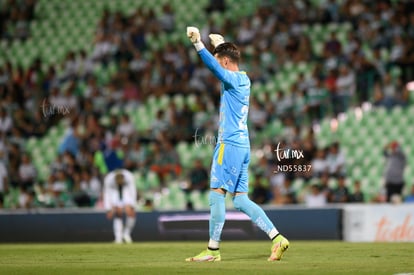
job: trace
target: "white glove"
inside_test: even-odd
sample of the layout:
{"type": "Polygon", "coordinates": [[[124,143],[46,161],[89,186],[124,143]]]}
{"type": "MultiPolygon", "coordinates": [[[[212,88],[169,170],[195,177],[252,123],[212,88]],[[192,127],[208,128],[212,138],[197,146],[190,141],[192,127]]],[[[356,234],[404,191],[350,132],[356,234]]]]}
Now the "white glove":
{"type": "Polygon", "coordinates": [[[225,41],[223,36],[219,34],[209,34],[209,37],[211,41],[210,41],[214,48],[215,48],[221,44],[223,44],[225,41]]]}
{"type": "Polygon", "coordinates": [[[200,42],[201,42],[200,33],[198,28],[192,26],[188,26],[190,27],[187,27],[187,35],[192,43],[194,44],[200,42]]]}
{"type": "Polygon", "coordinates": [[[190,27],[187,27],[187,36],[193,44],[195,47],[197,51],[199,51],[204,48],[205,48],[203,42],[202,44],[200,32],[198,28],[192,26],[188,26],[190,27]]]}

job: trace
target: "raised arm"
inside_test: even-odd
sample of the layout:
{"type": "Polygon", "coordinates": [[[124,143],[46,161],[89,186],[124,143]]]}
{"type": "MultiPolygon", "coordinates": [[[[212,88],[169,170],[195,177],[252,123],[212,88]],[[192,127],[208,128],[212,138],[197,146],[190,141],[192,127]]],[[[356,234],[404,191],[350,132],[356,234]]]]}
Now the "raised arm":
{"type": "MultiPolygon", "coordinates": [[[[212,73],[222,82],[227,85],[232,85],[234,77],[234,73],[231,72],[223,68],[209,51],[205,47],[201,39],[200,33],[197,27],[187,27],[187,35],[193,44],[197,51],[203,62],[212,73]]],[[[222,43],[224,43],[224,39],[221,35],[217,34],[210,34],[209,36],[211,40],[212,45],[215,47],[222,43]]]]}

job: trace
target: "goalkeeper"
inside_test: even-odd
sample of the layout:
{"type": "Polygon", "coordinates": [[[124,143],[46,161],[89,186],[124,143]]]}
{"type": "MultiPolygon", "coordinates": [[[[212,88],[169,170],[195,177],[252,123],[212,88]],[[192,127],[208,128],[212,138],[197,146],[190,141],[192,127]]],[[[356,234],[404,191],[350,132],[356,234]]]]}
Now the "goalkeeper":
{"type": "Polygon", "coordinates": [[[250,160],[250,144],[247,123],[251,82],[245,72],[239,70],[238,66],[240,58],[240,53],[238,49],[233,43],[225,42],[223,37],[218,34],[210,34],[211,43],[214,47],[213,55],[206,49],[200,38],[200,31],[194,27],[187,27],[187,34],[205,65],[221,82],[220,116],[217,143],[214,152],[211,170],[209,202],[210,206],[209,234],[210,238],[207,249],[195,256],[186,259],[186,261],[220,261],[219,244],[223,227],[225,222],[225,197],[227,192],[231,194],[234,206],[238,210],[248,215],[257,226],[267,234],[272,241],[271,254],[267,261],[280,260],[289,245],[289,241],[281,235],[262,209],[248,198],[248,167],[250,160]]]}

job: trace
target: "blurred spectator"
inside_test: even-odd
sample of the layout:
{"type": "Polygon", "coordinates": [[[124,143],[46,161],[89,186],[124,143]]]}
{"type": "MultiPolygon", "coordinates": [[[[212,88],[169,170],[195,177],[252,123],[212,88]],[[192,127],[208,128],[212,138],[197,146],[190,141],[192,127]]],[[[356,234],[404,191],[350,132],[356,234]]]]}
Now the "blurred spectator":
{"type": "Polygon", "coordinates": [[[172,174],[170,173],[174,173],[174,169],[175,167],[171,165],[171,160],[167,157],[167,153],[162,145],[157,142],[153,142],[155,143],[152,143],[151,157],[150,161],[151,165],[150,166],[150,170],[156,173],[160,181],[162,186],[165,187],[166,182],[166,178],[172,174]]]}
{"type": "Polygon", "coordinates": [[[376,69],[373,63],[367,59],[367,58],[364,54],[360,52],[355,51],[351,54],[350,58],[356,77],[356,84],[357,98],[359,103],[371,101],[371,96],[374,85],[375,77],[376,73],[376,69]]]}
{"type": "Polygon", "coordinates": [[[61,170],[63,170],[65,169],[65,165],[63,159],[63,154],[59,154],[54,161],[54,162],[50,164],[49,168],[50,174],[54,175],[56,173],[61,170]]]}
{"type": "Polygon", "coordinates": [[[190,169],[188,177],[189,179],[189,185],[187,190],[190,191],[197,190],[203,192],[209,190],[209,175],[208,170],[204,166],[201,159],[196,159],[194,163],[194,166],[190,169]]]}
{"type": "Polygon", "coordinates": [[[329,150],[327,154],[326,159],[328,163],[329,170],[329,174],[331,177],[335,177],[337,178],[341,176],[344,176],[346,171],[345,168],[345,157],[341,150],[340,151],[340,146],[339,142],[334,142],[329,148],[329,150]]]}
{"type": "Polygon", "coordinates": [[[354,183],[353,187],[353,191],[349,196],[349,202],[354,203],[361,203],[365,202],[365,196],[362,190],[361,189],[361,183],[359,180],[355,180],[354,183]]]}
{"type": "Polygon", "coordinates": [[[29,133],[33,136],[42,138],[46,133],[47,131],[49,126],[48,121],[46,121],[41,111],[39,110],[38,110],[34,112],[34,113],[30,123],[32,128],[29,133]]]}
{"type": "Polygon", "coordinates": [[[122,114],[120,122],[117,128],[117,132],[120,136],[124,137],[129,138],[135,133],[135,125],[131,122],[128,114],[122,114]]]}
{"type": "Polygon", "coordinates": [[[284,118],[290,114],[293,103],[289,94],[284,94],[284,92],[282,91],[278,91],[277,94],[277,99],[275,103],[276,115],[280,118],[284,118]]]}
{"type": "Polygon", "coordinates": [[[306,192],[303,196],[303,201],[307,207],[322,207],[327,205],[327,199],[325,195],[321,189],[321,186],[315,183],[314,183],[309,186],[305,192],[306,192]]]}
{"type": "Polygon", "coordinates": [[[3,208],[4,200],[5,196],[8,192],[9,191],[8,174],[7,168],[4,162],[2,161],[0,161],[0,208],[3,208]]]}
{"type": "Polygon", "coordinates": [[[57,113],[55,109],[58,109],[66,105],[65,99],[58,86],[53,86],[51,89],[49,96],[47,100],[43,102],[43,113],[49,116],[57,115],[57,113]]]}
{"type": "Polygon", "coordinates": [[[349,191],[347,186],[346,185],[346,178],[343,176],[341,176],[337,178],[337,187],[332,190],[330,202],[335,203],[345,203],[349,201],[349,191]]]}
{"type": "Polygon", "coordinates": [[[177,116],[177,121],[181,128],[180,134],[178,135],[178,139],[183,140],[190,141],[194,140],[193,139],[194,132],[193,125],[194,114],[189,105],[189,104],[185,103],[182,110],[179,113],[178,118],[177,116]]]}
{"type": "Polygon", "coordinates": [[[51,196],[51,204],[56,207],[68,207],[73,205],[71,200],[70,191],[71,183],[68,178],[64,171],[57,171],[56,175],[50,176],[46,186],[48,192],[51,196]]]}
{"type": "Polygon", "coordinates": [[[63,153],[63,168],[64,166],[63,172],[64,170],[70,180],[72,180],[72,175],[74,175],[79,172],[80,168],[79,164],[76,161],[76,157],[68,151],[67,151],[63,153]]]}
{"type": "Polygon", "coordinates": [[[320,180],[319,182],[321,191],[324,195],[326,197],[326,201],[330,203],[332,202],[332,196],[333,190],[330,185],[330,180],[329,173],[326,173],[322,174],[319,180],[320,180]]]}
{"type": "Polygon", "coordinates": [[[13,128],[19,131],[23,136],[23,137],[27,137],[30,136],[32,128],[30,124],[30,120],[24,109],[20,108],[14,112],[13,119],[13,128]]]}
{"type": "Polygon", "coordinates": [[[45,75],[42,80],[41,86],[42,94],[44,97],[48,97],[52,88],[57,86],[59,82],[59,81],[55,66],[54,65],[50,65],[48,69],[46,71],[45,75]]]}
{"type": "Polygon", "coordinates": [[[155,119],[153,120],[151,125],[152,137],[153,139],[157,139],[160,138],[161,134],[168,128],[168,124],[166,119],[165,116],[165,112],[162,110],[158,110],[160,111],[157,111],[155,119]]]}
{"type": "Polygon", "coordinates": [[[249,119],[252,125],[252,128],[257,131],[261,131],[265,126],[267,121],[267,114],[263,106],[261,105],[256,97],[253,97],[251,102],[250,104],[249,115],[249,119]]]}
{"type": "Polygon", "coordinates": [[[27,190],[32,187],[36,180],[37,175],[37,171],[31,160],[30,156],[27,154],[23,154],[21,159],[21,163],[19,166],[19,178],[20,186],[27,190]]]}
{"type": "Polygon", "coordinates": [[[399,59],[404,58],[405,54],[405,45],[403,41],[403,38],[399,35],[395,35],[395,38],[394,36],[393,41],[390,54],[390,61],[393,62],[399,61],[399,59]]]}
{"type": "MultiPolygon", "coordinates": [[[[295,118],[295,123],[299,125],[303,125],[305,121],[307,113],[307,105],[305,92],[300,90],[295,90],[293,93],[294,102],[293,109],[293,114],[295,118]]],[[[272,111],[269,113],[274,113],[273,109],[268,110],[266,111],[272,111]]]]}
{"type": "Polygon", "coordinates": [[[9,116],[4,108],[1,108],[0,111],[0,133],[5,134],[9,134],[11,130],[12,126],[12,118],[9,116]]]}
{"type": "Polygon", "coordinates": [[[1,7],[0,13],[1,17],[0,24],[0,38],[9,39],[17,39],[26,40],[30,35],[30,29],[29,24],[34,18],[34,12],[37,1],[35,0],[28,0],[26,1],[5,1],[1,7]]]}
{"type": "Polygon", "coordinates": [[[78,177],[75,181],[74,192],[74,196],[73,201],[80,207],[93,207],[101,197],[102,191],[102,185],[100,181],[97,177],[92,175],[92,173],[85,168],[80,174],[78,173],[78,177]]]}
{"type": "Polygon", "coordinates": [[[149,153],[145,144],[140,144],[142,143],[139,139],[135,139],[137,140],[130,142],[132,143],[130,147],[126,153],[124,159],[124,168],[131,171],[138,171],[147,172],[149,163],[148,158],[149,160],[149,153]]]}
{"type": "Polygon", "coordinates": [[[21,161],[22,155],[22,153],[18,144],[12,143],[9,148],[8,157],[9,177],[11,186],[14,187],[18,187],[20,184],[20,180],[19,169],[21,161]]]}
{"type": "Polygon", "coordinates": [[[75,84],[74,82],[70,82],[68,86],[63,92],[62,99],[64,103],[61,107],[60,110],[58,108],[60,114],[64,116],[66,116],[72,113],[77,113],[79,109],[79,100],[77,99],[75,93],[74,95],[75,84]]]}
{"type": "Polygon", "coordinates": [[[73,51],[69,51],[66,56],[66,58],[63,63],[62,65],[62,69],[63,71],[61,76],[61,80],[63,81],[70,80],[75,80],[75,78],[77,74],[77,65],[75,53],[73,51]]]}
{"type": "Polygon", "coordinates": [[[84,144],[82,144],[79,150],[77,155],[75,156],[76,162],[79,166],[79,167],[83,168],[88,167],[92,167],[93,163],[93,155],[92,150],[94,149],[89,148],[88,145],[84,144]]]}
{"type": "Polygon", "coordinates": [[[206,12],[209,13],[211,13],[215,11],[222,12],[224,12],[226,9],[226,1],[224,0],[209,0],[209,4],[206,8],[206,12]]]}
{"type": "Polygon", "coordinates": [[[68,128],[68,130],[61,143],[59,146],[58,151],[59,154],[63,154],[65,152],[69,152],[73,155],[76,156],[78,152],[80,145],[80,140],[81,136],[79,130],[77,122],[74,122],[69,130],[68,128]]]}
{"type": "Polygon", "coordinates": [[[93,50],[92,57],[95,62],[98,62],[104,64],[104,65],[108,63],[112,55],[115,53],[116,49],[116,45],[113,38],[110,34],[102,33],[98,33],[95,38],[95,45],[93,50]]]}
{"type": "Polygon", "coordinates": [[[144,201],[144,205],[142,207],[142,211],[146,212],[150,212],[154,210],[154,208],[153,201],[151,199],[147,198],[144,201]]]}
{"type": "Polygon", "coordinates": [[[333,101],[334,112],[337,116],[337,114],[346,112],[351,103],[351,99],[355,92],[355,85],[356,87],[355,77],[353,72],[348,65],[342,64],[339,69],[339,75],[336,81],[336,92],[334,96],[334,103],[333,101]]]}
{"type": "Polygon", "coordinates": [[[134,50],[133,54],[133,58],[129,63],[129,69],[133,72],[138,74],[139,73],[143,73],[144,71],[148,66],[148,61],[142,56],[142,52],[137,50],[134,50]]]}
{"type": "Polygon", "coordinates": [[[310,120],[314,123],[318,123],[324,116],[327,110],[326,108],[326,104],[328,96],[328,92],[324,86],[322,80],[318,78],[315,85],[306,90],[307,111],[309,115],[310,120]]]}
{"type": "Polygon", "coordinates": [[[273,203],[276,204],[280,205],[289,204],[293,204],[297,203],[296,193],[295,192],[292,185],[292,180],[287,177],[286,177],[281,185],[274,186],[272,194],[273,198],[273,203]]]}
{"type": "Polygon", "coordinates": [[[240,24],[240,28],[238,32],[236,40],[238,45],[242,45],[241,46],[250,44],[253,39],[254,39],[255,35],[255,30],[253,29],[251,20],[249,18],[245,18],[241,20],[240,24]]]}
{"type": "Polygon", "coordinates": [[[18,194],[18,208],[22,208],[29,209],[34,207],[35,201],[35,196],[34,192],[31,188],[21,187],[18,194]]]}
{"type": "Polygon", "coordinates": [[[318,149],[315,156],[312,160],[311,163],[311,167],[313,174],[314,177],[320,177],[325,173],[327,173],[329,168],[329,164],[326,159],[326,155],[325,150],[321,149],[318,149]]]}
{"type": "Polygon", "coordinates": [[[341,10],[340,4],[338,4],[336,0],[329,0],[321,6],[321,7],[324,13],[323,14],[323,22],[338,22],[340,19],[340,8],[341,10]]]}
{"type": "Polygon", "coordinates": [[[376,83],[374,88],[375,88],[374,92],[376,96],[374,104],[386,107],[388,110],[395,106],[402,103],[403,89],[400,84],[398,80],[394,81],[391,76],[389,72],[384,75],[384,76],[381,82],[376,83]]]}
{"type": "Polygon", "coordinates": [[[175,147],[173,143],[169,140],[165,140],[163,143],[163,148],[165,155],[166,168],[168,172],[169,172],[173,179],[175,179],[180,176],[182,168],[181,165],[179,156],[175,147]]]}
{"type": "Polygon", "coordinates": [[[168,32],[166,33],[170,33],[174,30],[175,26],[175,14],[170,4],[169,3],[165,3],[162,7],[162,13],[159,19],[160,27],[161,25],[161,30],[168,32]]]}
{"type": "Polygon", "coordinates": [[[386,159],[385,174],[384,173],[385,179],[386,194],[387,202],[390,202],[393,195],[401,196],[404,185],[404,171],[406,164],[406,157],[400,145],[397,141],[393,141],[388,143],[384,149],[384,155],[386,159]]]}
{"type": "Polygon", "coordinates": [[[94,67],[94,62],[93,64],[92,60],[93,59],[88,56],[86,51],[82,49],[78,53],[76,60],[76,69],[75,67],[76,75],[78,80],[84,81],[93,73],[94,67]]]}
{"type": "Polygon", "coordinates": [[[137,85],[130,79],[127,79],[123,87],[123,99],[125,102],[125,106],[129,106],[133,108],[135,108],[141,103],[142,97],[137,85]]]}
{"type": "Polygon", "coordinates": [[[338,56],[342,51],[342,46],[340,42],[337,37],[336,32],[331,32],[330,37],[325,43],[324,46],[324,52],[328,52],[335,56],[338,56]]]}
{"type": "Polygon", "coordinates": [[[111,144],[109,145],[105,144],[101,144],[100,148],[94,153],[94,163],[98,168],[100,173],[103,174],[110,172],[114,170],[122,168],[124,164],[124,155],[123,157],[119,150],[118,152],[117,144],[111,144]]]}
{"type": "Polygon", "coordinates": [[[331,103],[335,109],[336,100],[337,86],[336,87],[337,79],[337,70],[333,69],[329,69],[328,72],[327,76],[324,79],[324,85],[328,92],[331,99],[331,103]]]}
{"type": "Polygon", "coordinates": [[[269,202],[271,196],[270,191],[267,185],[262,181],[266,180],[261,175],[257,174],[254,177],[253,186],[253,190],[250,196],[252,200],[253,201],[258,204],[265,204],[269,202]]]}

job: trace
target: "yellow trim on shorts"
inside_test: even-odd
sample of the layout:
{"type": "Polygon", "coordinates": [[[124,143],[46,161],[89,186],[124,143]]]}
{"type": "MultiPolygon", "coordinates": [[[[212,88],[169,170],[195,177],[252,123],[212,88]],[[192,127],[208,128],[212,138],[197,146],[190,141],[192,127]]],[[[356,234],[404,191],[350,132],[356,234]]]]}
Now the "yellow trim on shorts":
{"type": "Polygon", "coordinates": [[[219,152],[217,160],[217,163],[220,165],[222,165],[224,152],[225,144],[223,143],[220,144],[219,152]]]}

